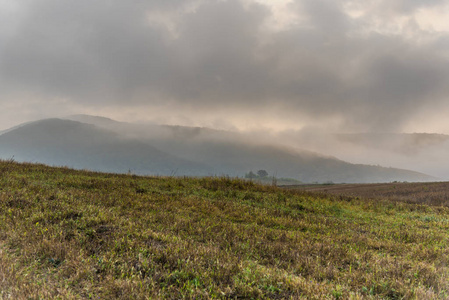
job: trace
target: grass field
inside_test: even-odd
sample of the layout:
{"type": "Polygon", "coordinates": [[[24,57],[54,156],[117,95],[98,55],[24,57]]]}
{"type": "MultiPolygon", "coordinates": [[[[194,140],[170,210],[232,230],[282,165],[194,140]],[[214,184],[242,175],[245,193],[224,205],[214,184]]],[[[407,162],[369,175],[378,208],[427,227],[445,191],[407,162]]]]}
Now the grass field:
{"type": "Polygon", "coordinates": [[[420,183],[392,182],[394,183],[358,184],[337,184],[325,185],[321,184],[311,185],[307,185],[285,186],[285,188],[335,195],[359,197],[373,199],[387,199],[393,201],[397,201],[414,204],[422,204],[436,206],[442,206],[449,207],[449,182],[426,182],[420,183]]]}
{"type": "Polygon", "coordinates": [[[439,205],[424,205],[380,198],[323,194],[258,185],[251,182],[226,178],[162,178],[94,173],[3,161],[0,165],[0,299],[207,299],[211,298],[236,299],[449,299],[449,208],[439,205]]]}

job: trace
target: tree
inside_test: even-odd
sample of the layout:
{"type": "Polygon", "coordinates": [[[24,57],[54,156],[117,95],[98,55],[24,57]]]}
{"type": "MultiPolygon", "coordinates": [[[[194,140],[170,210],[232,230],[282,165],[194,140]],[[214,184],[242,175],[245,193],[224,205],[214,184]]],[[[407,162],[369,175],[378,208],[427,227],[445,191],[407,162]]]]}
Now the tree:
{"type": "Polygon", "coordinates": [[[245,178],[247,178],[252,179],[256,177],[256,173],[255,175],[251,170],[249,173],[245,174],[245,178]]]}
{"type": "Polygon", "coordinates": [[[264,178],[268,176],[268,172],[265,170],[258,170],[257,173],[260,178],[264,178]]]}

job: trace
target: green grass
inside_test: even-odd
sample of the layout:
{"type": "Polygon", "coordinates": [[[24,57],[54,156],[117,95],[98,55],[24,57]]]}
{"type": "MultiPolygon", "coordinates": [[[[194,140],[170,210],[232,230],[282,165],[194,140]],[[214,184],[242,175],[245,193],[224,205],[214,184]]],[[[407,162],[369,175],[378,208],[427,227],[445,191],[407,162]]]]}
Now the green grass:
{"type": "Polygon", "coordinates": [[[394,201],[320,195],[302,191],[286,190],[230,178],[163,178],[94,173],[11,162],[0,162],[0,299],[155,299],[207,299],[211,298],[238,299],[447,299],[449,295],[449,208],[419,205],[394,201]]]}

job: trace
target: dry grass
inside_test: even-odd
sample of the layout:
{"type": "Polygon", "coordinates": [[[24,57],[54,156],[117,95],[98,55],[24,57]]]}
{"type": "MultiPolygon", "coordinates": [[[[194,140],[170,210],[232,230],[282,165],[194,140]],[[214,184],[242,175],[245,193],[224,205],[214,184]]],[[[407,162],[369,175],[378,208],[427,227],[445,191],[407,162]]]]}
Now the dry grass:
{"type": "Polygon", "coordinates": [[[0,162],[0,299],[11,299],[247,299],[447,299],[449,295],[449,209],[384,200],[380,201],[359,198],[318,195],[300,191],[288,191],[229,178],[156,178],[82,172],[61,168],[50,168],[39,165],[0,162]]]}
{"type": "Polygon", "coordinates": [[[306,191],[322,193],[330,195],[346,196],[359,197],[379,200],[384,199],[391,201],[398,201],[407,203],[449,207],[449,182],[429,182],[417,183],[395,182],[393,183],[369,184],[353,184],[311,185],[285,186],[289,189],[296,189],[306,191]]]}

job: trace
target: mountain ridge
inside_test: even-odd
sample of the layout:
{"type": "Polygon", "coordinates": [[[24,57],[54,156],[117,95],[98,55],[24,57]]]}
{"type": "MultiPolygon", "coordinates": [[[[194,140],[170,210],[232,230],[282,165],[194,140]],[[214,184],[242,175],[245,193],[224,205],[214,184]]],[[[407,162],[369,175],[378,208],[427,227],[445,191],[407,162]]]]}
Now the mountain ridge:
{"type": "Polygon", "coordinates": [[[378,182],[401,181],[432,181],[437,178],[417,172],[400,169],[349,163],[330,156],[320,155],[311,151],[301,151],[285,146],[264,144],[259,141],[251,141],[246,137],[237,133],[194,127],[181,127],[150,124],[144,125],[124,123],[101,117],[90,117],[90,124],[66,119],[45,119],[20,126],[0,136],[0,155],[4,158],[14,157],[19,161],[31,161],[54,165],[65,165],[80,169],[91,169],[97,171],[124,173],[129,171],[143,175],[176,175],[199,176],[222,175],[241,177],[250,171],[267,170],[271,176],[292,178],[305,182],[378,182]],[[91,124],[100,121],[102,125],[91,124]]]}

